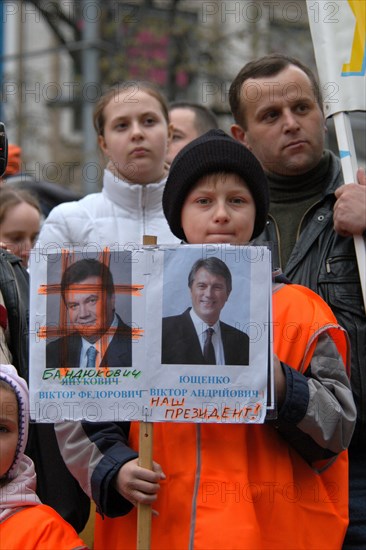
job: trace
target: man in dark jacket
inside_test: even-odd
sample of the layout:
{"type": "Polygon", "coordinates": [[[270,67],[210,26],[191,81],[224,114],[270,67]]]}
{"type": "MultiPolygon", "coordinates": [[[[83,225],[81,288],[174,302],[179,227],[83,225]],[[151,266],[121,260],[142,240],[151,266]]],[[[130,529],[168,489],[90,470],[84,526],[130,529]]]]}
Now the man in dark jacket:
{"type": "Polygon", "coordinates": [[[191,292],[192,306],[180,315],[163,318],[162,335],[162,363],[173,364],[206,364],[249,365],[249,339],[248,335],[234,327],[220,321],[220,313],[229,297],[232,287],[232,280],[230,271],[225,263],[216,257],[205,259],[200,259],[193,265],[188,278],[188,286],[191,292]]]}
{"type": "Polygon", "coordinates": [[[292,282],[307,286],[318,293],[331,307],[339,322],[350,334],[352,353],[351,381],[358,412],[358,422],[349,451],[350,467],[350,524],[343,549],[364,549],[366,545],[366,371],[364,367],[366,352],[366,319],[360,280],[352,235],[366,235],[366,179],[364,170],[358,170],[358,184],[343,185],[340,160],[324,148],[325,126],[321,94],[317,80],[311,71],[298,60],[283,55],[273,54],[244,65],[231,85],[229,95],[231,109],[235,120],[232,130],[233,136],[244,144],[257,156],[267,173],[271,199],[269,219],[265,230],[257,242],[270,241],[274,243],[274,265],[282,268],[285,274],[292,282]]]}
{"type": "Polygon", "coordinates": [[[83,259],[70,264],[63,274],[61,284],[62,305],[66,306],[69,322],[66,326],[61,328],[65,333],[62,337],[49,343],[46,348],[46,369],[55,368],[92,369],[129,367],[132,363],[132,347],[131,330],[115,312],[115,294],[112,274],[109,268],[105,264],[94,259],[83,259]]]}

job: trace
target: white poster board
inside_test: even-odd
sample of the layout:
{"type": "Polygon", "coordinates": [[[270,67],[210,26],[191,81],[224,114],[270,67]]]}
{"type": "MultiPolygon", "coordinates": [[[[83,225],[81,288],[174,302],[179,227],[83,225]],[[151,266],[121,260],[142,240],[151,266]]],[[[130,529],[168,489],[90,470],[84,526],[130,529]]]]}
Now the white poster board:
{"type": "MultiPolygon", "coordinates": [[[[37,422],[58,422],[64,420],[113,421],[133,420],[195,422],[262,423],[266,415],[268,402],[273,406],[273,388],[271,322],[271,252],[265,247],[217,245],[145,247],[132,252],[106,250],[102,253],[79,251],[50,251],[31,260],[30,377],[31,416],[37,422]],[[181,333],[180,317],[183,313],[188,324],[194,294],[188,286],[188,275],[196,261],[214,258],[225,265],[231,275],[232,289],[220,312],[221,364],[207,365],[195,356],[198,338],[197,333],[191,333],[186,342],[191,363],[179,363],[178,343],[175,334],[181,333]],[[99,348],[100,364],[91,370],[81,363],[82,339],[79,332],[80,328],[71,322],[71,316],[82,307],[81,302],[96,301],[95,296],[102,286],[103,303],[108,301],[105,279],[101,285],[95,287],[93,280],[77,283],[72,300],[61,294],[61,281],[68,267],[85,259],[93,259],[108,266],[113,278],[114,287],[115,329],[99,321],[99,348]],[[232,363],[243,362],[242,347],[231,342],[243,341],[243,334],[248,341],[248,364],[226,364],[229,356],[232,363]],[[168,326],[173,317],[176,324],[168,344],[162,328],[168,326]],[[166,357],[176,357],[178,362],[164,363],[166,357]],[[127,331],[119,333],[121,323],[128,327],[127,331]],[[121,357],[112,356],[111,350],[116,348],[121,357]],[[114,346],[116,335],[122,338],[118,346],[114,346]],[[107,353],[110,357],[103,363],[107,353]]],[[[216,301],[212,297],[209,308],[216,301]]]]}

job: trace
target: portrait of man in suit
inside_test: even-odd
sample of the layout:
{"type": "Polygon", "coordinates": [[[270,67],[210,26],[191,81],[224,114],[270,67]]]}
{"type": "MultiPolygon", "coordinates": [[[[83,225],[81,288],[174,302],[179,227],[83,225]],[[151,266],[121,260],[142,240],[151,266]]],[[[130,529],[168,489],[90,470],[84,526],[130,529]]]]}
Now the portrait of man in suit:
{"type": "Polygon", "coordinates": [[[215,257],[197,260],[191,268],[188,278],[188,285],[191,295],[192,307],[187,308],[182,314],[163,318],[162,323],[162,364],[188,364],[249,365],[249,338],[247,334],[230,325],[220,321],[220,314],[230,295],[232,288],[232,277],[228,266],[221,260],[215,257]]]}
{"type": "Polygon", "coordinates": [[[111,369],[132,366],[131,329],[115,311],[115,291],[112,273],[107,265],[95,259],[87,258],[75,262],[66,268],[61,278],[61,298],[66,309],[67,317],[66,325],[63,336],[47,344],[46,349],[46,368],[66,368],[91,369],[107,367],[111,369]]]}

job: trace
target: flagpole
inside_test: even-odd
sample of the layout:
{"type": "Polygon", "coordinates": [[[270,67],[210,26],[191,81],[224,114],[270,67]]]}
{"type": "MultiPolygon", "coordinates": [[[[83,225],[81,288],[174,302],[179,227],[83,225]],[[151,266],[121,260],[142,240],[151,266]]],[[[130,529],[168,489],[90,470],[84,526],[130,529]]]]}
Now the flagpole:
{"type": "MultiPolygon", "coordinates": [[[[309,23],[320,82],[325,94],[324,105],[326,117],[333,116],[342,166],[342,170],[345,184],[357,183],[357,161],[349,116],[349,111],[366,111],[366,70],[364,61],[365,57],[365,28],[366,2],[336,0],[332,3],[326,2],[320,3],[306,0],[309,23]],[[337,17],[327,18],[329,8],[333,9],[337,17]]],[[[364,306],[366,307],[366,244],[361,234],[353,236],[364,306]]]]}
{"type": "MultiPolygon", "coordinates": [[[[358,166],[349,115],[345,112],[340,112],[333,115],[339,150],[341,160],[344,183],[347,184],[357,182],[357,170],[358,166]]],[[[364,306],[366,309],[366,243],[361,235],[354,235],[353,237],[362,291],[364,306]]]]}

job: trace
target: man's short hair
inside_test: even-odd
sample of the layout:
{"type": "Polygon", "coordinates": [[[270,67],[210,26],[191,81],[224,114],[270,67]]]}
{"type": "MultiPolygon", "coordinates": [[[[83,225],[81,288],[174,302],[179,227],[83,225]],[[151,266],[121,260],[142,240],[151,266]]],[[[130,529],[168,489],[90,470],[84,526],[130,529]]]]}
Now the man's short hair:
{"type": "Polygon", "coordinates": [[[191,288],[198,270],[202,268],[206,269],[209,273],[215,275],[223,277],[225,279],[226,285],[227,293],[230,294],[232,289],[232,278],[230,270],[224,262],[218,258],[214,257],[204,259],[200,259],[195,262],[192,267],[188,277],[188,287],[191,288]]]}
{"type": "Polygon", "coordinates": [[[215,115],[212,110],[198,103],[183,101],[176,101],[169,104],[169,112],[175,109],[184,109],[191,110],[195,115],[194,124],[198,135],[202,135],[211,129],[219,129],[218,121],[215,115]]]}
{"type": "Polygon", "coordinates": [[[241,125],[246,130],[245,105],[242,93],[243,83],[249,79],[254,79],[275,76],[292,64],[302,70],[309,78],[316,100],[323,113],[323,102],[322,93],[317,78],[311,70],[299,60],[293,57],[277,53],[273,53],[262,57],[246,64],[239,72],[231,84],[229,91],[229,97],[230,109],[237,124],[241,125]]]}
{"type": "Polygon", "coordinates": [[[114,283],[112,273],[107,265],[94,259],[84,259],[75,262],[68,266],[62,275],[61,284],[61,294],[65,302],[65,293],[70,286],[78,283],[82,283],[84,280],[90,277],[100,277],[102,282],[102,286],[106,291],[108,296],[114,295],[114,283]]]}

